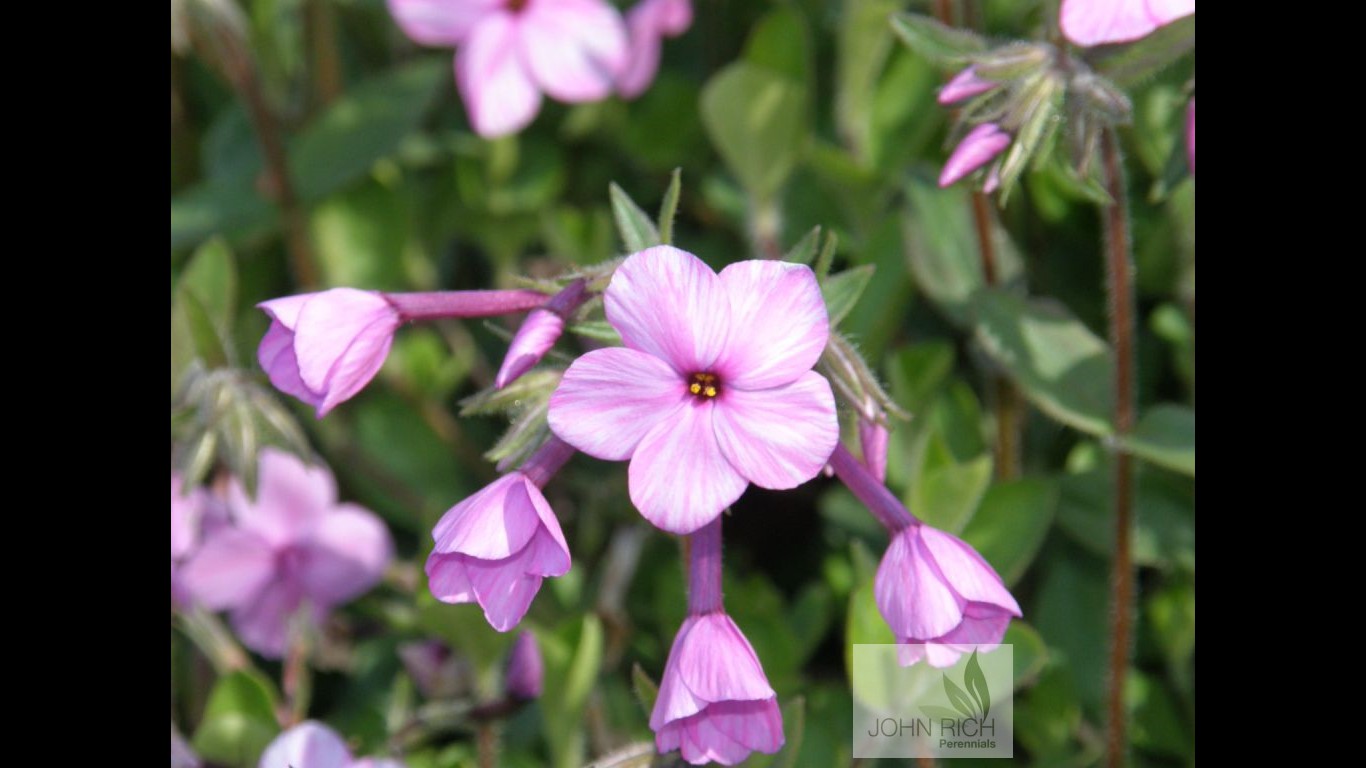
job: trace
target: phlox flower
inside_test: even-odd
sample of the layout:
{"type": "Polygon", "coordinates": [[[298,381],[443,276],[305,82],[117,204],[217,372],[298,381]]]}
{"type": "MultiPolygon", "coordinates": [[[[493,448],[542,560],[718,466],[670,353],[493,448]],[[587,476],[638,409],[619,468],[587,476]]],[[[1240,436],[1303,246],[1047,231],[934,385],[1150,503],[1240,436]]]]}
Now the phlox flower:
{"type": "Polygon", "coordinates": [[[618,10],[603,0],[387,0],[391,15],[410,38],[424,45],[458,47],[455,60],[456,83],[474,130],[485,138],[517,132],[529,124],[539,110],[543,93],[566,103],[597,101],[610,95],[628,60],[627,32],[618,10]]]}
{"type": "Polygon", "coordinates": [[[354,759],[341,736],[329,727],[316,721],[309,720],[301,723],[281,733],[267,746],[258,764],[259,768],[404,768],[403,763],[395,759],[377,758],[354,759]]]}
{"type": "Polygon", "coordinates": [[[1160,27],[1194,12],[1196,0],[1061,0],[1060,23],[1063,33],[1073,44],[1088,46],[1131,41],[1144,37],[1160,27]]]}
{"type": "Polygon", "coordinates": [[[332,607],[348,601],[376,585],[392,556],[392,541],[383,523],[371,512],[354,504],[337,502],[334,478],[325,467],[307,465],[291,454],[268,447],[260,454],[257,495],[253,501],[236,479],[229,486],[226,503],[233,522],[206,533],[205,542],[182,568],[182,583],[193,600],[209,610],[230,610],[233,627],[244,644],[266,657],[278,658],[284,655],[290,620],[306,606],[307,619],[318,625],[332,607]]]}
{"type": "Polygon", "coordinates": [[[716,273],[693,254],[668,246],[656,246],[632,255],[618,267],[605,294],[606,319],[620,334],[625,346],[590,351],[570,365],[549,404],[549,425],[561,439],[591,456],[610,461],[630,460],[628,486],[633,505],[656,526],[675,533],[691,533],[716,518],[751,482],[764,488],[788,490],[812,478],[821,470],[839,439],[835,405],[829,382],[811,369],[825,348],[829,331],[828,315],[814,273],[806,266],[776,261],[741,261],[716,273]]]}
{"type": "Polygon", "coordinates": [[[618,90],[623,97],[631,99],[643,93],[653,81],[660,63],[662,38],[680,36],[690,27],[693,19],[691,0],[641,0],[627,14],[626,21],[629,37],[629,53],[627,65],[618,79],[618,90]]]}

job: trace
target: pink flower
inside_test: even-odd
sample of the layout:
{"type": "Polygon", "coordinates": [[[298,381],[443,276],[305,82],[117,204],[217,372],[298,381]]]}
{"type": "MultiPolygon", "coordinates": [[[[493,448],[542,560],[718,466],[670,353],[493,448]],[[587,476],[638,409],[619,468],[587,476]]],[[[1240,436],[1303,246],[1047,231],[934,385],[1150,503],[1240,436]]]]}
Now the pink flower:
{"type": "Polygon", "coordinates": [[[1145,36],[1162,26],[1194,12],[1196,0],[1062,0],[1060,20],[1063,33],[1073,43],[1083,46],[1091,46],[1136,40],[1145,36]]]}
{"type": "Polygon", "coordinates": [[[971,98],[999,87],[999,83],[978,77],[974,66],[969,66],[961,71],[942,88],[938,96],[938,103],[942,105],[951,105],[971,98]]]}
{"type": "Polygon", "coordinates": [[[374,758],[354,759],[340,735],[326,725],[310,720],[299,724],[283,732],[268,745],[259,762],[259,768],[403,768],[403,764],[398,760],[374,758]]]}
{"type": "Polygon", "coordinates": [[[923,649],[900,649],[901,663],[908,665],[925,658],[932,667],[946,667],[955,663],[961,654],[975,649],[990,650],[1000,643],[1012,617],[1021,616],[1020,608],[992,567],[969,545],[954,536],[917,522],[895,532],[874,579],[877,606],[900,643],[924,644],[923,649]]]}
{"type": "Polygon", "coordinates": [[[536,365],[553,346],[563,332],[566,320],[587,298],[584,280],[574,281],[539,308],[532,310],[510,343],[508,351],[496,376],[494,386],[500,389],[518,378],[536,365]]]}
{"type": "Polygon", "coordinates": [[[398,310],[379,293],[338,287],[329,291],[292,296],[258,304],[273,320],[258,349],[258,360],[275,387],[316,407],[318,419],[363,388],[379,371],[389,351],[394,333],[402,322],[398,310]]]}
{"type": "Polygon", "coordinates": [[[435,546],[425,565],[431,593],[441,601],[451,603],[477,602],[483,609],[487,620],[497,631],[508,631],[521,621],[546,576],[561,576],[571,568],[570,553],[554,513],[539,488],[572,454],[572,449],[554,438],[519,470],[509,473],[446,512],[433,530],[435,546]]]}
{"type": "Polygon", "coordinates": [[[306,605],[309,619],[319,624],[330,608],[352,599],[377,583],[392,556],[392,543],[386,527],[373,513],[354,504],[337,503],[334,479],[325,467],[310,467],[292,455],[269,447],[260,454],[258,491],[254,502],[236,480],[229,488],[227,503],[234,522],[210,533],[197,553],[186,564],[182,573],[185,589],[207,610],[231,610],[233,625],[244,644],[266,657],[279,658],[285,651],[289,621],[306,605]]]}
{"type": "Polygon", "coordinates": [[[190,596],[184,586],[180,570],[184,563],[198,548],[206,532],[224,523],[226,514],[220,501],[202,487],[193,489],[188,494],[183,492],[182,479],[178,473],[172,472],[171,477],[170,521],[171,597],[173,606],[180,606],[189,602],[190,596]]]}
{"type": "Polygon", "coordinates": [[[387,0],[391,14],[410,39],[428,45],[459,45],[455,63],[456,82],[475,131],[485,138],[517,132],[531,122],[540,108],[542,92],[569,104],[607,98],[627,61],[627,34],[619,12],[604,0],[387,0]]]}
{"type": "Polygon", "coordinates": [[[625,68],[618,79],[618,90],[624,98],[633,99],[643,93],[653,81],[659,66],[661,55],[661,41],[663,37],[676,37],[684,33],[691,25],[693,18],[691,0],[641,0],[627,14],[626,22],[629,32],[629,57],[625,68]]]}
{"type": "Polygon", "coordinates": [[[1186,139],[1189,166],[1193,177],[1195,174],[1195,99],[1193,95],[1188,106],[1187,116],[1186,139]]]}
{"type": "Polygon", "coordinates": [[[527,630],[518,636],[508,657],[504,688],[509,697],[521,700],[531,700],[539,697],[543,689],[544,663],[535,636],[527,630]]]}
{"type": "Polygon", "coordinates": [[[625,346],[592,351],[574,361],[550,401],[548,423],[557,436],[588,454],[611,462],[629,459],[629,492],[634,505],[656,526],[675,533],[689,533],[705,525],[739,497],[750,482],[769,489],[791,489],[820,472],[839,438],[835,406],[829,383],[812,369],[827,343],[828,317],[814,273],[806,266],[774,261],[743,261],[728,266],[718,275],[694,255],[666,245],[633,254],[618,268],[605,294],[606,319],[620,333],[625,346]]]}
{"type": "Polygon", "coordinates": [[[1009,146],[1012,138],[994,123],[985,123],[975,127],[959,143],[944,166],[938,181],[940,187],[946,187],[955,183],[992,160],[1009,146]]]}
{"type": "Polygon", "coordinates": [[[756,654],[733,620],[722,610],[688,617],[678,632],[669,655],[650,722],[660,753],[681,749],[684,759],[696,765],[712,761],[731,766],[745,759],[753,751],[775,754],[784,744],[781,716],[775,695],[766,678],[756,654]]]}

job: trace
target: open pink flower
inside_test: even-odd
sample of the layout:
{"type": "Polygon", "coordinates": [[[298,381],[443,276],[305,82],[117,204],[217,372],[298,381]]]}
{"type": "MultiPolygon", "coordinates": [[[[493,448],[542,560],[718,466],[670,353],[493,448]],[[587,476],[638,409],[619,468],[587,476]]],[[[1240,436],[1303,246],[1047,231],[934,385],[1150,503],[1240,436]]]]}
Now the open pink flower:
{"type": "Polygon", "coordinates": [[[623,97],[633,99],[643,93],[653,81],[660,63],[662,37],[678,37],[691,26],[693,15],[691,0],[641,0],[627,14],[626,22],[629,33],[629,60],[618,80],[618,90],[623,97]]]}
{"type": "Polygon", "coordinates": [[[309,719],[281,733],[268,745],[261,757],[258,768],[403,768],[403,764],[397,760],[382,758],[372,758],[354,759],[345,743],[337,732],[325,725],[309,719]]]}
{"type": "Polygon", "coordinates": [[[257,305],[271,317],[272,322],[258,349],[258,360],[275,387],[314,406],[320,418],[364,387],[380,371],[392,343],[393,335],[402,322],[398,311],[381,293],[338,287],[329,291],[291,296],[267,301],[257,305]]]}
{"type": "Polygon", "coordinates": [[[353,504],[337,503],[334,479],[325,467],[310,467],[293,455],[269,447],[260,454],[258,490],[253,501],[238,481],[229,487],[227,504],[234,523],[214,530],[182,569],[183,584],[192,597],[207,609],[231,611],[233,625],[244,644],[267,657],[279,658],[285,651],[289,621],[306,605],[309,619],[319,624],[330,608],[354,598],[377,583],[392,556],[392,543],[386,527],[372,512],[353,504]]]}
{"type": "Polygon", "coordinates": [[[1196,0],[1062,0],[1060,22],[1063,33],[1073,43],[1083,46],[1090,46],[1131,41],[1144,37],[1158,28],[1194,12],[1196,0]]]}
{"type": "Polygon", "coordinates": [[[597,459],[629,460],[629,492],[634,505],[656,526],[675,533],[691,533],[714,519],[741,495],[749,482],[770,489],[790,489],[817,475],[839,439],[835,405],[828,381],[811,370],[827,344],[828,317],[814,273],[807,266],[775,261],[742,261],[726,267],[719,275],[694,255],[669,246],[657,246],[630,256],[617,270],[605,294],[606,319],[620,334],[626,346],[590,351],[570,365],[549,404],[549,426],[563,440],[597,459]]]}
{"type": "Polygon", "coordinates": [[[459,46],[455,62],[456,82],[475,131],[488,138],[518,131],[530,123],[540,108],[542,92],[566,103],[596,101],[611,95],[616,79],[626,64],[628,51],[626,31],[619,12],[604,0],[387,0],[391,14],[409,38],[426,45],[459,46]]]}
{"type": "Polygon", "coordinates": [[[1021,616],[1020,607],[991,566],[973,548],[955,536],[915,522],[895,533],[876,574],[875,595],[879,609],[900,643],[924,644],[923,648],[904,648],[898,653],[903,666],[925,659],[933,667],[950,667],[961,654],[975,649],[990,650],[1000,643],[1012,617],[1021,616]]]}
{"type": "Polygon", "coordinates": [[[677,634],[669,656],[650,721],[660,753],[680,749],[685,760],[696,765],[711,761],[731,766],[747,758],[753,750],[773,754],[784,745],[781,715],[775,695],[766,678],[756,654],[733,620],[723,611],[688,616],[677,634]]]}
{"type": "Polygon", "coordinates": [[[520,623],[546,576],[561,576],[571,568],[570,553],[557,519],[539,488],[574,452],[554,438],[519,470],[509,473],[450,509],[432,530],[435,546],[425,565],[431,593],[441,601],[451,603],[478,602],[491,626],[503,633],[520,623]]]}

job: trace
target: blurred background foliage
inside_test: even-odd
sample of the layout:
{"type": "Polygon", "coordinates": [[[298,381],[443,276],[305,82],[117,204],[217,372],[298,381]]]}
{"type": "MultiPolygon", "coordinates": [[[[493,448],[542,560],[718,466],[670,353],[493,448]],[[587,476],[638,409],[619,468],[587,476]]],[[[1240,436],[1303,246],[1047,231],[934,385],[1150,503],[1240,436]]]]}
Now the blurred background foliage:
{"type": "MultiPolygon", "coordinates": [[[[254,358],[268,319],[252,305],[268,298],[335,285],[395,291],[506,287],[625,253],[607,189],[613,181],[646,211],[657,207],[675,167],[684,179],[673,241],[719,268],[730,261],[786,253],[817,227],[836,235],[835,272],[860,269],[861,295],[840,323],[911,420],[894,422],[887,481],[916,514],[972,543],[1000,571],[1025,610],[1008,634],[1017,656],[1016,760],[1050,766],[1095,764],[1101,752],[1110,531],[1110,377],[1098,218],[1092,202],[1051,165],[1029,172],[1006,208],[991,214],[1000,280],[985,286],[967,188],[937,188],[951,114],[934,100],[948,74],[897,42],[887,16],[900,8],[930,13],[929,3],[888,0],[696,1],[694,26],[666,43],[658,80],[640,99],[568,106],[549,101],[523,134],[487,142],[472,134],[452,81],[450,51],[417,48],[393,25],[382,0],[189,0],[172,3],[171,260],[173,447],[177,463],[209,474],[216,462],[243,473],[261,442],[314,450],[336,471],[343,496],[375,509],[391,526],[401,559],[384,584],[337,615],[317,655],[312,711],[370,753],[401,747],[411,767],[474,765],[476,750],[468,727],[411,736],[404,728],[423,704],[395,655],[400,643],[436,636],[468,663],[475,690],[493,690],[510,637],[492,631],[475,606],[438,604],[427,592],[421,569],[439,515],[498,474],[482,455],[508,426],[499,416],[458,417],[458,401],[490,385],[516,321],[446,322],[402,329],[378,380],[323,421],[268,386],[254,358]],[[227,51],[207,33],[222,2],[240,10],[242,51],[227,51]],[[1020,414],[1020,448],[1003,458],[999,444],[1003,399],[1020,414]],[[268,139],[242,88],[241,54],[253,63],[249,85],[275,124],[268,139]],[[292,189],[284,195],[262,143],[278,142],[292,189]],[[233,423],[205,425],[210,408],[233,423]]],[[[1129,697],[1134,764],[1194,764],[1194,182],[1170,161],[1179,155],[1191,55],[1133,88],[1134,124],[1120,133],[1127,159],[1138,289],[1139,425],[1128,446],[1140,459],[1134,560],[1139,564],[1138,625],[1129,697]]],[[[546,696],[505,723],[500,765],[572,765],[651,736],[642,704],[685,611],[678,542],[648,526],[628,504],[625,467],[578,457],[545,489],[575,554],[571,573],[546,582],[525,623],[538,631],[546,661],[546,696]]],[[[887,537],[842,485],[822,477],[790,493],[749,489],[726,522],[726,600],[783,702],[789,747],[776,758],[756,755],[750,765],[841,765],[849,763],[851,705],[844,667],[851,642],[892,642],[872,600],[872,577],[887,537]]],[[[206,758],[246,766],[276,731],[278,664],[220,675],[179,630],[172,631],[172,716],[206,758]]],[[[966,20],[993,37],[1049,37],[1054,2],[968,0],[966,20]]]]}

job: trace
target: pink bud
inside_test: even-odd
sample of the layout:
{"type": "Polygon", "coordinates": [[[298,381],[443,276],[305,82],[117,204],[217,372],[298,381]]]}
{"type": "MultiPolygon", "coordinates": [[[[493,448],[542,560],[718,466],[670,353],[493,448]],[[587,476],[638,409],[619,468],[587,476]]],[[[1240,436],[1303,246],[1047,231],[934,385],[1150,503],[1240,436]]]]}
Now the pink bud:
{"type": "Polygon", "coordinates": [[[496,376],[494,386],[499,390],[518,378],[535,366],[554,345],[563,331],[565,323],[562,317],[554,312],[544,309],[538,309],[531,312],[517,332],[509,346],[507,354],[496,376]]]}
{"type": "Polygon", "coordinates": [[[542,657],[535,637],[530,631],[523,631],[516,640],[509,655],[504,685],[505,691],[510,697],[523,700],[530,700],[540,697],[543,687],[544,668],[542,657]]]}
{"type": "Polygon", "coordinates": [[[974,67],[970,66],[960,72],[945,85],[941,90],[938,97],[938,103],[942,105],[951,105],[990,91],[998,87],[999,83],[978,77],[974,67]]]}
{"type": "Polygon", "coordinates": [[[860,442],[862,450],[864,463],[872,474],[879,482],[885,482],[889,433],[885,426],[877,422],[861,418],[858,425],[860,442]]]}
{"type": "Polygon", "coordinates": [[[1011,136],[1004,132],[994,123],[984,123],[976,127],[964,137],[955,149],[946,163],[939,178],[939,187],[950,186],[984,165],[1006,149],[1011,143],[1011,136]]]}

